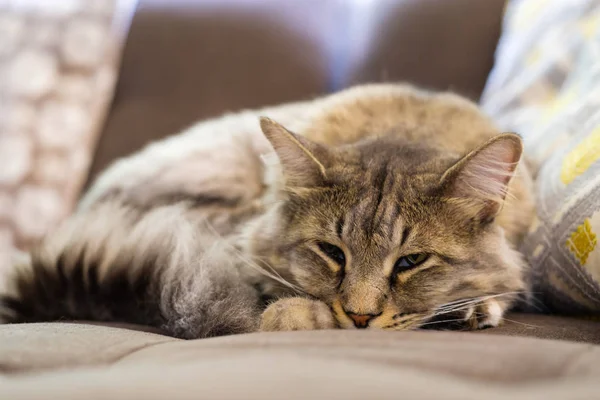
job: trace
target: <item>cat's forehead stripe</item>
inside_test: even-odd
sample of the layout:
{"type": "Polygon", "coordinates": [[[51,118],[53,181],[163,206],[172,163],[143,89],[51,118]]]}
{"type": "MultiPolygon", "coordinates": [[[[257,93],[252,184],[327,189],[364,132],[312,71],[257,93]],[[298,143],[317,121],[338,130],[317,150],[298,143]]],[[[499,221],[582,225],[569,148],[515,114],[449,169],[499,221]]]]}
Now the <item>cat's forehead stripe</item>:
{"type": "Polygon", "coordinates": [[[400,238],[399,244],[400,242],[400,246],[404,245],[411,233],[411,228],[408,226],[403,226],[401,240],[400,238]]]}
{"type": "Polygon", "coordinates": [[[388,214],[389,204],[395,197],[394,183],[395,179],[393,171],[388,168],[389,164],[387,162],[378,170],[376,175],[373,180],[373,190],[375,191],[377,199],[372,206],[373,213],[371,217],[371,232],[378,232],[385,235],[390,228],[390,221],[386,217],[388,214]]]}
{"type": "Polygon", "coordinates": [[[365,196],[361,197],[354,207],[350,209],[347,215],[348,220],[347,223],[351,225],[360,227],[360,236],[365,238],[371,238],[375,236],[387,238],[392,242],[399,243],[404,240],[402,236],[403,228],[401,213],[401,206],[398,200],[398,190],[402,184],[401,177],[388,169],[388,164],[384,164],[378,168],[373,166],[373,171],[365,176],[365,196]]]}

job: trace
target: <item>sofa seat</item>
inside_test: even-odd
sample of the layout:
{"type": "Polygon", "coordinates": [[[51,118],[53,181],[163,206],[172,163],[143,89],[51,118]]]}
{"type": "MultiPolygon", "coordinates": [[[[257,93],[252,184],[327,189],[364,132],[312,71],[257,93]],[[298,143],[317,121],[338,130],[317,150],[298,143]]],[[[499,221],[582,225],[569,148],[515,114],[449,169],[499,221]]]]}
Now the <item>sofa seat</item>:
{"type": "Polygon", "coordinates": [[[171,338],[141,327],[62,322],[0,326],[0,398],[5,399],[154,399],[297,399],[320,398],[334,399],[373,398],[381,399],[418,398],[494,399],[498,398],[527,399],[593,398],[600,390],[600,322],[536,315],[512,314],[502,327],[476,332],[418,331],[414,332],[354,331],[329,331],[262,333],[189,341],[171,338]]]}

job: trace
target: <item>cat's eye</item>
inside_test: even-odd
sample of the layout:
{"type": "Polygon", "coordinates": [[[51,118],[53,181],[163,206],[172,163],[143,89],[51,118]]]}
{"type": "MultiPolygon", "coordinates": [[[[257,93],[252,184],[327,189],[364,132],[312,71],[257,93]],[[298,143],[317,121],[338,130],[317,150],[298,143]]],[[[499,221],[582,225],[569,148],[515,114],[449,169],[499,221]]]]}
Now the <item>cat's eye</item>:
{"type": "Polygon", "coordinates": [[[429,255],[422,253],[412,254],[399,258],[396,262],[394,266],[396,273],[402,272],[413,268],[421,264],[428,259],[429,255]]]}
{"type": "Polygon", "coordinates": [[[336,246],[332,244],[324,242],[319,242],[318,245],[319,249],[328,257],[342,267],[345,266],[346,259],[343,250],[336,246]]]}

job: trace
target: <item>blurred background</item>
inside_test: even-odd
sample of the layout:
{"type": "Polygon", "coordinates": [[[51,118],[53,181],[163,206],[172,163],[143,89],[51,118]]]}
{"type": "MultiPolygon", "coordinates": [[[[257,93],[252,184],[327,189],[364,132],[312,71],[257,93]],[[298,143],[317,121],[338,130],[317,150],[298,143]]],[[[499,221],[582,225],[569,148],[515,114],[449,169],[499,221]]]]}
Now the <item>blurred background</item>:
{"type": "Polygon", "coordinates": [[[502,19],[504,0],[83,0],[0,0],[0,255],[6,256],[11,247],[27,248],[71,212],[83,188],[114,159],[129,154],[149,142],[173,134],[200,119],[216,116],[226,112],[312,98],[358,83],[405,80],[435,89],[452,89],[477,100],[492,65],[502,19]]]}

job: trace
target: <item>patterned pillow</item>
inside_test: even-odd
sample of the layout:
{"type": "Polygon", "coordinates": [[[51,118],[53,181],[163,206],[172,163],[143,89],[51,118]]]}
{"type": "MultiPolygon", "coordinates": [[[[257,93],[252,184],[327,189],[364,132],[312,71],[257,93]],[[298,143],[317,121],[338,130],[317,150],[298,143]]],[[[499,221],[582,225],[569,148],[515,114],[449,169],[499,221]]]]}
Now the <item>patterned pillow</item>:
{"type": "Polygon", "coordinates": [[[0,271],[9,264],[14,247],[24,249],[37,240],[71,211],[86,176],[88,166],[112,93],[118,70],[118,62],[129,18],[135,7],[135,0],[20,0],[16,1],[0,1],[0,271]]]}
{"type": "Polygon", "coordinates": [[[541,166],[537,177],[538,215],[524,243],[523,250],[534,268],[533,282],[535,291],[541,301],[552,310],[574,314],[600,314],[600,248],[597,237],[600,233],[600,0],[522,0],[511,2],[507,8],[504,31],[497,53],[497,61],[482,98],[482,105],[504,130],[518,132],[523,135],[527,155],[541,166]]]}

